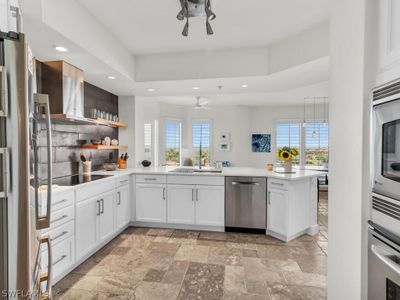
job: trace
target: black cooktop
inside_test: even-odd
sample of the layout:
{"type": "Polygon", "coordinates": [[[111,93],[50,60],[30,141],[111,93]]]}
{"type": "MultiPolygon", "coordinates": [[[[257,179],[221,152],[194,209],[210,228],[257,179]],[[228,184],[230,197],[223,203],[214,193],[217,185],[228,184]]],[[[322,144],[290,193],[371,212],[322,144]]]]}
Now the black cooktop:
{"type": "Polygon", "coordinates": [[[54,185],[65,186],[75,186],[80,184],[87,183],[101,179],[111,177],[114,175],[75,175],[73,176],[69,176],[65,177],[55,178],[52,181],[54,185]]]}

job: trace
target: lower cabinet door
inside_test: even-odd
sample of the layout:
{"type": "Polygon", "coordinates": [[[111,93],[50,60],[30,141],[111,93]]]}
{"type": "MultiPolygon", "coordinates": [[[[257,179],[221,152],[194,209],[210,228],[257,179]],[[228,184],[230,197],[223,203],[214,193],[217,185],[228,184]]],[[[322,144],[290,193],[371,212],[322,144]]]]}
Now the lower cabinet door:
{"type": "Polygon", "coordinates": [[[267,218],[267,224],[268,230],[284,235],[286,235],[288,230],[288,202],[289,196],[287,191],[276,189],[270,188],[268,197],[267,218]]]}
{"type": "MultiPolygon", "coordinates": [[[[53,284],[59,280],[61,275],[66,275],[62,273],[65,273],[68,269],[68,268],[72,266],[74,262],[74,237],[72,236],[56,244],[52,245],[52,274],[53,284]]],[[[48,254],[47,250],[42,252],[42,270],[48,270],[48,254]]]]}
{"type": "Polygon", "coordinates": [[[114,214],[114,191],[106,193],[99,198],[100,202],[100,206],[101,212],[100,210],[99,227],[99,242],[101,242],[108,238],[114,234],[115,225],[114,214]]]}
{"type": "Polygon", "coordinates": [[[145,222],[149,222],[166,223],[166,212],[167,204],[166,197],[167,199],[166,190],[166,185],[162,184],[136,184],[136,221],[145,222]]]}
{"type": "Polygon", "coordinates": [[[117,191],[115,202],[116,225],[117,230],[121,229],[122,228],[129,223],[130,219],[130,216],[129,211],[130,213],[129,204],[129,185],[127,185],[119,188],[117,191]]]}
{"type": "Polygon", "coordinates": [[[75,233],[76,239],[76,257],[78,261],[80,259],[92,251],[96,247],[97,243],[97,229],[98,217],[100,214],[100,210],[98,198],[94,198],[86,200],[76,203],[76,213],[75,217],[76,227],[75,233]]]}
{"type": "Polygon", "coordinates": [[[212,226],[225,226],[225,221],[224,217],[225,213],[225,207],[224,186],[196,186],[195,197],[196,201],[195,214],[195,224],[199,225],[212,226]]]}
{"type": "Polygon", "coordinates": [[[190,185],[168,185],[167,210],[167,223],[174,224],[194,224],[195,220],[194,211],[195,211],[194,207],[195,193],[195,187],[190,185]]]}

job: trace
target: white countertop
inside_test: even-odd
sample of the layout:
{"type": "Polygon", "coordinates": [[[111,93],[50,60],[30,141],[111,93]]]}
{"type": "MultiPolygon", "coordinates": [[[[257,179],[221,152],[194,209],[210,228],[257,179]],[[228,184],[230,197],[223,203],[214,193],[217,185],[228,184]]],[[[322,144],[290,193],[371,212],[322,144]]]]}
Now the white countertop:
{"type": "Polygon", "coordinates": [[[195,176],[233,176],[256,177],[267,177],[288,180],[295,180],[307,178],[320,176],[322,172],[307,170],[293,170],[296,172],[293,174],[285,174],[268,171],[266,169],[260,168],[231,167],[222,169],[222,173],[188,173],[172,172],[177,167],[151,167],[147,168],[143,167],[144,168],[131,168],[124,170],[118,170],[109,172],[105,171],[97,171],[92,174],[102,174],[120,176],[131,174],[142,174],[165,175],[172,175],[195,176]]]}

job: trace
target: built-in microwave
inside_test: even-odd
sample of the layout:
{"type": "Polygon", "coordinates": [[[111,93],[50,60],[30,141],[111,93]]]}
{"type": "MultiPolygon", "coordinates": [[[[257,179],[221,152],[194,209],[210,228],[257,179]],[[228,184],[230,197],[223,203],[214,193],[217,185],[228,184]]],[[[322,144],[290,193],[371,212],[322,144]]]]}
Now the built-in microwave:
{"type": "Polygon", "coordinates": [[[373,148],[374,164],[373,169],[374,175],[373,192],[379,195],[382,195],[400,201],[400,80],[385,85],[378,88],[373,91],[373,148]]]}

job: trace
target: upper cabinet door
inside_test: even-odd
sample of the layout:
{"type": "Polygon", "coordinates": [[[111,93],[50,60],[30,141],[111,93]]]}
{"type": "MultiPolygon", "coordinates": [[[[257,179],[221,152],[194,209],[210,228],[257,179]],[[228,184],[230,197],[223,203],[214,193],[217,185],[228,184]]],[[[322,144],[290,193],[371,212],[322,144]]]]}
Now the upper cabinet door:
{"type": "Polygon", "coordinates": [[[166,223],[166,216],[167,198],[166,185],[162,184],[136,184],[136,221],[143,222],[149,222],[166,223]]]}
{"type": "Polygon", "coordinates": [[[399,73],[391,75],[391,70],[398,70],[400,67],[400,2],[397,0],[380,0],[378,6],[379,4],[379,65],[380,73],[387,73],[381,83],[395,79],[395,75],[397,78],[399,73]]]}
{"type": "Polygon", "coordinates": [[[101,242],[112,236],[114,233],[115,224],[114,223],[114,195],[115,191],[111,191],[99,197],[100,203],[100,208],[99,231],[99,242],[101,242]]]}
{"type": "Polygon", "coordinates": [[[129,193],[130,189],[128,184],[119,188],[117,191],[115,202],[116,224],[117,230],[121,229],[122,228],[130,222],[129,197],[129,193]]]}
{"type": "Polygon", "coordinates": [[[195,222],[197,225],[214,226],[225,226],[225,197],[224,186],[196,186],[196,190],[195,197],[196,201],[195,214],[195,222]]]}
{"type": "Polygon", "coordinates": [[[168,185],[168,192],[167,219],[167,223],[174,224],[194,224],[194,215],[195,187],[190,185],[168,185]]]}

